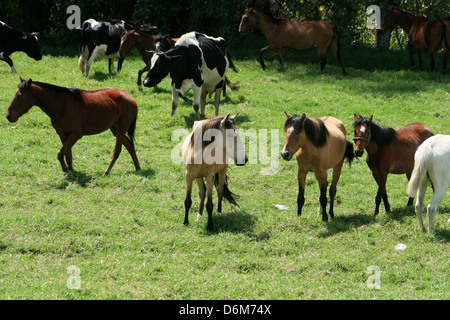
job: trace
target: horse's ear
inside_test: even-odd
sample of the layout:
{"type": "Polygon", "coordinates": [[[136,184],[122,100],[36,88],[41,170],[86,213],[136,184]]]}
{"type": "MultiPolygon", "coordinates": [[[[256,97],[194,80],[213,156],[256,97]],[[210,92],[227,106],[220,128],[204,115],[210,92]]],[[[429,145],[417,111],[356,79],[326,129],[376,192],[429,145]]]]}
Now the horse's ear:
{"type": "Polygon", "coordinates": [[[235,120],[239,113],[238,113],[234,116],[230,117],[230,120],[235,123],[235,120]]]}
{"type": "Polygon", "coordinates": [[[306,115],[304,112],[301,117],[301,121],[302,120],[306,119],[306,115]]]}
{"type": "Polygon", "coordinates": [[[220,128],[223,128],[228,120],[229,120],[230,116],[230,114],[229,114],[224,118],[222,119],[220,124],[220,128]]]}
{"type": "Polygon", "coordinates": [[[369,119],[372,123],[373,116],[372,114],[369,118],[369,119]]]}
{"type": "Polygon", "coordinates": [[[285,110],[284,112],[285,114],[288,119],[293,115],[288,114],[285,110]]]}
{"type": "Polygon", "coordinates": [[[21,82],[25,81],[20,75],[19,79],[20,77],[20,82],[23,83],[21,82]]]}

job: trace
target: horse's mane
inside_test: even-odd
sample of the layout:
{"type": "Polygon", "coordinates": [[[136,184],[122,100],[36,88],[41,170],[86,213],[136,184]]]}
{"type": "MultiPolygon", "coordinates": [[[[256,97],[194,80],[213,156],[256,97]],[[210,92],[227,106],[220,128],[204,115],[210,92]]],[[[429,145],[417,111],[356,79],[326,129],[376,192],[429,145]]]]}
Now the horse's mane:
{"type": "Polygon", "coordinates": [[[276,16],[274,16],[274,15],[270,10],[266,9],[261,9],[255,8],[257,9],[252,9],[263,14],[269,17],[273,24],[278,24],[284,20],[284,18],[276,16]]]}
{"type": "Polygon", "coordinates": [[[409,12],[399,9],[395,7],[394,7],[390,10],[394,11],[392,10],[396,10],[400,12],[401,13],[412,16],[413,17],[421,18],[427,20],[428,20],[428,18],[424,16],[417,16],[413,14],[412,14],[409,12]]]}
{"type": "MultiPolygon", "coordinates": [[[[38,85],[43,88],[59,92],[71,94],[72,96],[81,101],[84,99],[83,94],[81,90],[77,88],[68,88],[51,84],[35,81],[33,81],[33,83],[38,85]]],[[[24,86],[27,82],[23,82],[18,86],[24,86]]]]}
{"type": "Polygon", "coordinates": [[[372,121],[369,118],[358,115],[358,118],[354,121],[353,126],[354,127],[364,124],[367,124],[372,133],[370,138],[380,146],[386,145],[390,143],[395,139],[396,135],[396,130],[391,127],[383,127],[372,121]]]}
{"type": "MultiPolygon", "coordinates": [[[[216,138],[210,133],[208,136],[208,130],[215,129],[219,129],[220,127],[221,122],[224,118],[224,116],[218,116],[210,119],[201,124],[201,128],[197,128],[194,130],[201,130],[201,135],[199,136],[202,141],[202,146],[204,147],[214,142],[214,138],[216,138]],[[206,132],[206,138],[204,138],[205,134],[206,132]]],[[[233,129],[233,124],[231,120],[228,120],[225,124],[225,129],[233,129]]],[[[195,145],[194,144],[194,140],[197,135],[194,133],[191,137],[191,146],[195,145]]]]}
{"type": "Polygon", "coordinates": [[[304,128],[306,136],[310,139],[314,146],[319,147],[323,146],[327,143],[327,139],[329,135],[328,129],[326,127],[324,123],[321,119],[313,119],[306,117],[302,117],[298,115],[294,115],[286,120],[284,127],[285,130],[292,126],[296,131],[300,133],[304,128]]]}

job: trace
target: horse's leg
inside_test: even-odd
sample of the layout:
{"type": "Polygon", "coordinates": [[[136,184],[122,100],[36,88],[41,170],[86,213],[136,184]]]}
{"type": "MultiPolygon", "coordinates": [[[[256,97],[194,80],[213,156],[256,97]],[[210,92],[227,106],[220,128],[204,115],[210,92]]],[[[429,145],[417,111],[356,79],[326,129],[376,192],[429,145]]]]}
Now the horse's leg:
{"type": "Polygon", "coordinates": [[[191,208],[192,202],[191,196],[192,190],[192,178],[186,171],[185,176],[186,188],[186,195],[184,203],[185,209],[185,218],[183,223],[186,227],[187,226],[189,225],[189,221],[188,217],[190,208],[191,208]]]}
{"type": "Polygon", "coordinates": [[[298,187],[299,187],[297,200],[297,204],[298,208],[297,211],[298,216],[301,216],[302,208],[304,204],[305,200],[304,193],[305,190],[306,172],[300,171],[299,168],[297,172],[298,187]]]}
{"type": "MultiPolygon", "coordinates": [[[[414,197],[409,197],[407,204],[407,206],[412,206],[414,202],[414,197]]],[[[406,173],[407,179],[409,182],[411,177],[411,172],[407,174],[406,173]]]]}
{"type": "Polygon", "coordinates": [[[415,206],[415,210],[416,216],[419,222],[419,225],[422,230],[424,229],[422,215],[424,207],[424,199],[426,191],[428,180],[429,179],[423,179],[422,183],[419,186],[417,193],[417,197],[415,206]]]}
{"type": "Polygon", "coordinates": [[[283,48],[280,48],[276,51],[278,52],[278,56],[279,62],[284,70],[284,61],[283,48]]]}
{"type": "Polygon", "coordinates": [[[408,41],[408,45],[410,60],[410,65],[413,70],[415,70],[415,64],[414,59],[415,49],[413,45],[410,41],[408,41]]]}
{"type": "Polygon", "coordinates": [[[226,167],[225,169],[224,169],[218,173],[218,183],[217,187],[218,201],[218,210],[217,208],[218,213],[221,213],[222,211],[222,204],[224,189],[224,185],[226,177],[227,169],[226,167]]]}
{"type": "Polygon", "coordinates": [[[445,50],[444,48],[445,53],[444,51],[443,66],[442,73],[445,74],[446,72],[447,65],[448,55],[449,55],[448,50],[445,50]]]}
{"type": "MultiPolygon", "coordinates": [[[[131,156],[137,172],[138,171],[142,169],[141,168],[134,148],[132,143],[124,133],[121,138],[121,142],[125,147],[131,156]]],[[[117,139],[119,139],[118,134],[118,127],[119,126],[115,125],[109,129],[111,130],[111,131],[116,138],[117,139]]],[[[108,169],[106,173],[105,171],[105,175],[109,173],[108,169]]]]}
{"type": "Polygon", "coordinates": [[[334,200],[337,190],[337,184],[339,180],[343,163],[343,161],[333,168],[333,172],[332,181],[329,191],[330,199],[330,205],[329,214],[331,218],[334,218],[334,200]]]}
{"type": "Polygon", "coordinates": [[[213,207],[212,194],[214,183],[214,176],[213,174],[206,177],[207,193],[207,198],[206,207],[208,215],[207,230],[212,232],[213,228],[213,224],[212,215],[213,207]]]}
{"type": "Polygon", "coordinates": [[[138,71],[138,78],[137,82],[138,90],[141,91],[142,91],[142,85],[141,78],[143,73],[150,70],[148,69],[150,68],[147,64],[146,66],[138,71]]]}
{"type": "Polygon", "coordinates": [[[423,66],[422,58],[421,53],[420,51],[417,51],[418,60],[420,71],[424,71],[423,66]]]}
{"type": "Polygon", "coordinates": [[[66,172],[69,170],[73,170],[72,161],[72,156],[71,149],[74,144],[79,140],[79,137],[75,135],[72,134],[66,137],[61,137],[61,141],[63,142],[63,146],[58,153],[58,159],[61,165],[63,171],[66,172]],[[69,164],[66,164],[65,158],[70,159],[69,164]]]}
{"type": "Polygon", "coordinates": [[[448,184],[446,188],[443,182],[439,183],[438,181],[434,181],[435,189],[434,195],[433,196],[428,206],[427,205],[428,223],[428,229],[430,234],[435,233],[434,223],[435,219],[435,215],[440,204],[443,200],[446,194],[448,188],[448,184]]]}
{"type": "Polygon", "coordinates": [[[124,63],[124,58],[120,58],[120,56],[118,60],[117,72],[120,72],[122,67],[123,61],[124,63]]]}
{"type": "Polygon", "coordinates": [[[429,50],[428,53],[430,60],[430,65],[431,71],[434,71],[435,65],[435,63],[433,51],[429,50]]]}
{"type": "Polygon", "coordinates": [[[260,63],[263,70],[267,69],[266,68],[266,66],[264,62],[263,57],[264,53],[269,50],[269,51],[274,50],[270,45],[268,46],[267,46],[261,49],[259,53],[259,60],[258,60],[260,63]]]}
{"type": "Polygon", "coordinates": [[[328,220],[328,216],[326,212],[327,198],[327,171],[326,170],[319,172],[315,172],[315,175],[317,180],[319,184],[320,192],[319,203],[320,203],[319,207],[319,211],[322,215],[322,221],[326,221],[328,220]]]}
{"type": "Polygon", "coordinates": [[[204,207],[205,198],[206,192],[206,187],[203,178],[196,178],[196,180],[199,190],[199,195],[200,201],[197,218],[198,219],[202,216],[204,207]]]}
{"type": "Polygon", "coordinates": [[[379,207],[382,199],[383,199],[385,207],[386,212],[390,212],[390,206],[387,199],[386,188],[387,173],[386,175],[378,173],[379,172],[372,171],[373,176],[376,181],[378,185],[377,196],[376,194],[375,203],[375,211],[374,215],[378,215],[379,211],[379,207]]]}

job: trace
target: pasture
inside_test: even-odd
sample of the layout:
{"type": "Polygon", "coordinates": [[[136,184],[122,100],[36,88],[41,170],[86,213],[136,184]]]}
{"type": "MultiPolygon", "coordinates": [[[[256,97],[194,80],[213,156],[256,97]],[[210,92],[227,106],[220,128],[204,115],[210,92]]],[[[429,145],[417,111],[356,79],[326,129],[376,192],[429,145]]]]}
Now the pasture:
{"type": "MultiPolygon", "coordinates": [[[[347,127],[347,139],[352,141],[353,113],[371,116],[378,124],[396,128],[412,122],[424,122],[436,133],[450,134],[450,76],[440,73],[408,71],[409,57],[406,52],[382,52],[374,49],[342,47],[342,56],[349,75],[344,76],[335,58],[329,53],[327,68],[320,73],[316,51],[297,52],[285,50],[285,69],[281,70],[275,54],[265,54],[267,70],[263,71],[256,57],[265,41],[249,37],[250,43],[230,49],[239,73],[228,71],[229,80],[239,83],[240,90],[221,99],[220,115],[239,113],[238,129],[267,133],[267,156],[274,152],[275,171],[270,174],[260,173],[272,165],[259,153],[265,146],[260,136],[249,144],[258,144],[258,153],[249,154],[250,162],[240,168],[232,164],[229,173],[229,189],[240,196],[237,208],[224,201],[222,215],[217,215],[217,196],[214,192],[214,230],[206,231],[206,214],[197,222],[198,190],[194,183],[189,227],[183,226],[185,189],[184,164],[171,161],[172,150],[183,140],[171,138],[176,129],[191,129],[195,119],[191,91],[186,102],[181,100],[176,114],[171,118],[170,80],[166,79],[156,88],[136,90],[137,71],[144,65],[136,53],[126,57],[120,73],[107,74],[107,59],[93,63],[88,79],[79,72],[76,44],[65,49],[41,43],[42,61],[34,61],[21,52],[13,54],[17,75],[4,63],[0,64],[0,179],[0,299],[267,299],[282,300],[305,299],[450,299],[450,198],[448,193],[436,215],[434,236],[420,231],[413,207],[407,207],[406,176],[389,175],[387,183],[391,211],[388,215],[381,206],[379,216],[373,216],[377,186],[363,157],[343,166],[335,200],[334,219],[324,223],[318,213],[319,191],[317,181],[311,173],[307,176],[302,217],[297,216],[297,161],[286,162],[279,156],[284,143],[284,112],[315,117],[329,115],[340,119],[347,127]],[[119,88],[131,95],[139,106],[135,143],[142,170],[136,173],[130,155],[124,149],[109,176],[102,176],[112,155],[115,139],[109,132],[82,138],[73,148],[74,172],[64,174],[56,157],[61,143],[48,117],[35,106],[16,123],[10,124],[4,116],[19,83],[19,75],[26,79],[82,89],[119,88]],[[399,242],[407,246],[404,251],[394,249],[399,242]],[[285,211],[275,205],[287,206],[285,211]]],[[[214,116],[213,99],[207,99],[206,117],[214,116]]],[[[428,204],[432,196],[429,187],[424,202],[428,204]]],[[[443,61],[441,53],[435,56],[437,66],[443,61]]],[[[428,60],[424,59],[425,70],[429,70],[428,60]]]]}

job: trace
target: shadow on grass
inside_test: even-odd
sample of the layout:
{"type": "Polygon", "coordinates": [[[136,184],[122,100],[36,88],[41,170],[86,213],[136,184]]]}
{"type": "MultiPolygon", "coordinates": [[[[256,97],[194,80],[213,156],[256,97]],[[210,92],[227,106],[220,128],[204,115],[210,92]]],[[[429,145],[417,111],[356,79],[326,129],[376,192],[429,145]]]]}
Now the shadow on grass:
{"type": "Polygon", "coordinates": [[[57,189],[63,190],[67,188],[71,183],[75,183],[82,187],[82,188],[86,188],[92,180],[93,177],[82,172],[76,171],[71,171],[67,173],[66,174],[63,180],[57,185],[56,186],[57,189]]]}
{"type": "Polygon", "coordinates": [[[142,169],[138,171],[134,171],[134,174],[140,176],[144,177],[149,178],[153,177],[155,173],[155,170],[151,168],[147,168],[149,169],[142,169]]]}
{"type": "MultiPolygon", "coordinates": [[[[244,210],[239,210],[226,213],[218,214],[213,211],[213,218],[214,230],[211,232],[207,232],[208,235],[212,235],[226,232],[239,234],[240,233],[248,235],[253,237],[253,229],[257,219],[249,214],[244,210]]],[[[207,214],[205,213],[202,220],[205,221],[205,227],[206,229],[207,214]]]]}
{"type": "Polygon", "coordinates": [[[374,223],[376,221],[376,217],[372,214],[354,214],[347,216],[335,216],[335,219],[330,220],[326,223],[327,231],[320,234],[319,233],[319,237],[324,238],[330,237],[336,234],[349,231],[355,228],[357,228],[374,223]]]}

